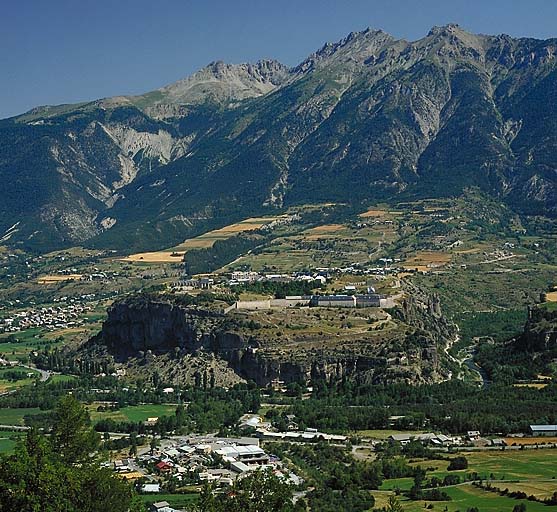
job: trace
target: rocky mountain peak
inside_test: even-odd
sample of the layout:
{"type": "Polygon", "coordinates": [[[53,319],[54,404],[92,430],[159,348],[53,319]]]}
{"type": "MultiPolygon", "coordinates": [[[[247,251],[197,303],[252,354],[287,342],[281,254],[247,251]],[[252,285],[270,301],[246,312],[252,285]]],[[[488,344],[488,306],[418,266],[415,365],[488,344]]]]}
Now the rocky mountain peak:
{"type": "Polygon", "coordinates": [[[302,72],[306,72],[317,67],[325,67],[329,65],[361,65],[370,59],[375,59],[381,52],[385,48],[393,44],[397,41],[394,37],[381,30],[375,30],[368,27],[365,31],[352,32],[336,43],[326,42],[318,51],[312,54],[297,67],[295,71],[302,72]]]}
{"type": "Polygon", "coordinates": [[[464,33],[469,34],[459,25],[455,23],[450,23],[442,26],[435,26],[429,31],[428,36],[445,36],[464,33]]]}
{"type": "Polygon", "coordinates": [[[192,75],[162,88],[156,91],[157,95],[154,104],[194,105],[208,102],[227,104],[268,93],[285,81],[289,75],[289,68],[274,60],[261,60],[255,63],[230,64],[219,60],[212,62],[192,75]]]}

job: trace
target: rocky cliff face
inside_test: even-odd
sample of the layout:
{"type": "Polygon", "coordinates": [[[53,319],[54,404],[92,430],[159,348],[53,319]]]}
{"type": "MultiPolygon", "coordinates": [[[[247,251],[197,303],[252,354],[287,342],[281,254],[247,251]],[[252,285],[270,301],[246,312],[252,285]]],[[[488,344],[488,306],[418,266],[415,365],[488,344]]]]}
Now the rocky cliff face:
{"type": "Polygon", "coordinates": [[[512,208],[524,213],[557,215],[557,102],[557,41],[470,34],[454,24],[432,29],[424,38],[413,42],[398,40],[381,31],[367,30],[326,45],[291,70],[274,61],[235,65],[215,62],[186,79],[141,96],[110,98],[84,104],[39,108],[13,119],[0,121],[0,178],[5,190],[0,209],[0,236],[3,242],[48,249],[80,242],[91,246],[130,249],[169,247],[208,226],[224,225],[232,216],[259,214],[294,203],[324,201],[355,202],[414,197],[454,196],[472,185],[507,202],[512,208]]]}
{"type": "Polygon", "coordinates": [[[534,353],[539,353],[543,356],[550,358],[550,353],[557,357],[557,310],[552,310],[542,306],[529,308],[528,320],[525,325],[523,334],[515,340],[514,345],[515,349],[522,351],[534,353]]]}
{"type": "MultiPolygon", "coordinates": [[[[246,328],[245,318],[231,313],[226,315],[217,309],[183,304],[167,297],[149,298],[140,297],[117,302],[110,308],[101,333],[82,348],[80,357],[99,357],[108,354],[116,361],[133,369],[141,366],[147,372],[155,369],[170,379],[191,382],[195,373],[213,371],[216,382],[222,384],[229,382],[233,373],[238,378],[253,380],[263,386],[276,379],[286,382],[310,382],[315,379],[332,381],[345,378],[365,382],[432,382],[444,379],[447,375],[441,349],[448,340],[443,337],[451,331],[438,330],[434,335],[428,334],[429,324],[425,319],[430,313],[415,300],[415,306],[405,306],[406,323],[401,323],[398,331],[362,333],[348,342],[301,332],[298,338],[279,341],[246,328]],[[420,318],[421,323],[413,328],[410,323],[420,318]],[[419,313],[413,312],[412,307],[416,307],[419,313]]],[[[440,323],[440,315],[431,323],[440,323]]]]}

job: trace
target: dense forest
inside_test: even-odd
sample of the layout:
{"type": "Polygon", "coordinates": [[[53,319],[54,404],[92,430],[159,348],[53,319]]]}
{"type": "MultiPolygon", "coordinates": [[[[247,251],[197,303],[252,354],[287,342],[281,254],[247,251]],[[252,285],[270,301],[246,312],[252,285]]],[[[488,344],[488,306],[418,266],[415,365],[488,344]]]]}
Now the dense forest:
{"type": "Polygon", "coordinates": [[[504,385],[494,385],[485,390],[456,380],[432,385],[411,386],[403,384],[383,385],[358,385],[347,381],[338,383],[315,382],[311,399],[292,402],[288,413],[295,414],[302,428],[308,426],[331,432],[337,432],[394,427],[400,429],[427,428],[455,434],[473,430],[485,432],[527,432],[530,423],[551,424],[557,422],[557,384],[553,383],[542,389],[504,385]],[[393,423],[388,419],[393,416],[399,417],[393,423]],[[520,409],[515,405],[520,402],[520,409]]]}

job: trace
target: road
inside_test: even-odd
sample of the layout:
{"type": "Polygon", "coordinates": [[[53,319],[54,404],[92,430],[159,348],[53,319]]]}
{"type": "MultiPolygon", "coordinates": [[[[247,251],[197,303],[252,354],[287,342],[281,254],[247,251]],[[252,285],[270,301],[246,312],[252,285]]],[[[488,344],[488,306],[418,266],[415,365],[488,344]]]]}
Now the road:
{"type": "Polygon", "coordinates": [[[46,382],[50,377],[52,372],[33,367],[23,364],[19,366],[21,366],[28,369],[39,372],[40,374],[40,381],[42,382],[46,382]]]}

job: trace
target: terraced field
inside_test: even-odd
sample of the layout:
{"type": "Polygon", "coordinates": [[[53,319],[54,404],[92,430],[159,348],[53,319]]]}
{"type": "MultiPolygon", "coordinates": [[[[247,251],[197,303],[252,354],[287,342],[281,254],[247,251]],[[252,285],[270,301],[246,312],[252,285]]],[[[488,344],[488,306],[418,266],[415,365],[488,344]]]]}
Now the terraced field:
{"type": "Polygon", "coordinates": [[[162,251],[138,253],[127,256],[123,261],[131,262],[156,263],[179,263],[185,252],[194,249],[202,249],[210,247],[218,240],[224,240],[243,232],[256,230],[278,219],[280,217],[256,217],[246,219],[240,222],[206,233],[194,238],[186,240],[182,243],[174,247],[162,251]]]}

